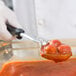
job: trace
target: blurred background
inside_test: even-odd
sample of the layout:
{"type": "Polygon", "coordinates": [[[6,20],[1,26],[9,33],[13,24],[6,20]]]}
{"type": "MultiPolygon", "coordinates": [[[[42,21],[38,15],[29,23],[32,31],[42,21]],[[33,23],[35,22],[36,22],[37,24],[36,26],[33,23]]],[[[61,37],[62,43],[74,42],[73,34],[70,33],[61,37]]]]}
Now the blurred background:
{"type": "Polygon", "coordinates": [[[47,40],[54,39],[61,39],[76,38],[76,13],[75,15],[76,11],[75,4],[76,1],[74,0],[73,1],[69,0],[65,1],[67,0],[63,1],[57,0],[58,1],[52,0],[54,1],[50,0],[17,0],[19,1],[15,0],[3,0],[8,7],[12,9],[14,9],[15,12],[19,22],[22,26],[28,35],[29,35],[36,38],[38,36],[47,40]]]}

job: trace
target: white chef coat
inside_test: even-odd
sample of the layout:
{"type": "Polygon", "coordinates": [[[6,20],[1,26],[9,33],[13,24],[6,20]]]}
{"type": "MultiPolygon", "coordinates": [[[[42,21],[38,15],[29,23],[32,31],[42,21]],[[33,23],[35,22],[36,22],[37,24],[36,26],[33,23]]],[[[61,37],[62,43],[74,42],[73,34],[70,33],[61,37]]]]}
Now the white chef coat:
{"type": "Polygon", "coordinates": [[[37,37],[37,36],[41,37],[45,39],[62,38],[76,38],[76,0],[13,0],[13,4],[14,6],[15,12],[20,23],[24,28],[27,34],[29,34],[31,36],[37,37]]]}

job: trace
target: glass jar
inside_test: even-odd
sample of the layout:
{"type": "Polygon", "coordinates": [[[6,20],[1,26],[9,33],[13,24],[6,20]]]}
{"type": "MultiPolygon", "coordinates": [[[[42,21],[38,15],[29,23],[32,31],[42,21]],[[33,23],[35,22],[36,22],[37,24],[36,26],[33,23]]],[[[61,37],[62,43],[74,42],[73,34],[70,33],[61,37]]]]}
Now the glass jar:
{"type": "Polygon", "coordinates": [[[0,68],[2,65],[3,64],[7,61],[13,56],[12,47],[11,41],[5,42],[7,41],[0,40],[0,68]]]}

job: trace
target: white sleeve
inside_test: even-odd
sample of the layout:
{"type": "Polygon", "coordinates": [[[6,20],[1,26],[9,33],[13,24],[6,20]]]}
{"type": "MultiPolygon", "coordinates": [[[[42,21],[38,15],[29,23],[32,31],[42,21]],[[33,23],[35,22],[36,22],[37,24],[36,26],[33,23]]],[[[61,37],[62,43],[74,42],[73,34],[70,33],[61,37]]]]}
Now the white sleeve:
{"type": "Polygon", "coordinates": [[[0,5],[4,5],[4,4],[3,0],[0,0],[0,5]]]}

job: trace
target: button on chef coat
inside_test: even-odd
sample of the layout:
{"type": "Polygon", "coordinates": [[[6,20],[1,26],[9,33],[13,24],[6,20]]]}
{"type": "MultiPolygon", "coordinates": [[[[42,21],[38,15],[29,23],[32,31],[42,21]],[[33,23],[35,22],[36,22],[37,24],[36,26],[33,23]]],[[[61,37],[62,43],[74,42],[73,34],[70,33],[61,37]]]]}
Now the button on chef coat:
{"type": "Polygon", "coordinates": [[[45,39],[61,38],[76,38],[76,0],[13,0],[13,4],[14,6],[15,12],[20,23],[25,30],[27,34],[29,34],[31,36],[36,37],[38,36],[45,39]]]}

